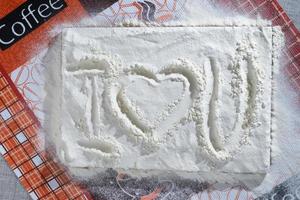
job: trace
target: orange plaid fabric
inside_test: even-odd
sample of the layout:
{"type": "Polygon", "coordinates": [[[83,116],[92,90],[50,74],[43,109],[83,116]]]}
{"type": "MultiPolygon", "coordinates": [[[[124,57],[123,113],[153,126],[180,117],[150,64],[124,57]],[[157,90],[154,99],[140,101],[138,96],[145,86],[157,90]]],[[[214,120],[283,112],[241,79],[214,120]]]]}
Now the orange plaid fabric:
{"type": "Polygon", "coordinates": [[[39,130],[39,123],[32,112],[27,106],[24,100],[21,96],[13,83],[4,69],[0,65],[0,152],[11,168],[19,179],[24,188],[28,191],[32,199],[51,199],[55,200],[78,199],[87,200],[92,198],[88,193],[72,180],[66,169],[52,159],[51,154],[41,148],[37,134],[39,130]]]}

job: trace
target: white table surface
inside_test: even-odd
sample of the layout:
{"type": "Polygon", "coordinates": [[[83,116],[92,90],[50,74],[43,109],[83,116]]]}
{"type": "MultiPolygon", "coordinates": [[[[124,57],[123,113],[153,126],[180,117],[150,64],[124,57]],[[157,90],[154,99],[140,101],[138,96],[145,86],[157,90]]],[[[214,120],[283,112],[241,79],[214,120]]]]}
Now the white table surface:
{"type": "MultiPolygon", "coordinates": [[[[0,155],[0,200],[29,200],[30,198],[18,181],[14,174],[7,165],[3,158],[0,155]]],[[[279,1],[295,24],[300,30],[300,0],[279,0],[279,1]]]]}

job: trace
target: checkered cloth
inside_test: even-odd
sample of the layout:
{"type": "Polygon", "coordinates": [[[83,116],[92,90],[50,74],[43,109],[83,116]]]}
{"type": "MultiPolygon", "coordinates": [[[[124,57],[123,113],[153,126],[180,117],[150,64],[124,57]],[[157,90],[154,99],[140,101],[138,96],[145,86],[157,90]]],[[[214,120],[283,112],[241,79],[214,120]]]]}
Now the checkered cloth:
{"type": "MultiPolygon", "coordinates": [[[[86,200],[91,199],[90,195],[75,182],[73,181],[65,168],[54,161],[51,152],[43,149],[38,136],[39,128],[39,123],[32,112],[28,107],[6,72],[5,73],[2,68],[0,71],[0,154],[2,155],[13,172],[33,200],[42,199],[64,200],[67,199],[86,200]]],[[[9,191],[6,188],[0,191],[0,195],[5,195],[5,191],[9,191]]],[[[2,186],[6,186],[6,182],[0,185],[2,186]]],[[[15,195],[7,195],[11,197],[15,195]]],[[[8,199],[4,197],[0,199],[8,199]]]]}
{"type": "Polygon", "coordinates": [[[298,0],[278,0],[291,19],[292,19],[297,28],[300,29],[300,4],[299,6],[300,1],[298,0]]]}

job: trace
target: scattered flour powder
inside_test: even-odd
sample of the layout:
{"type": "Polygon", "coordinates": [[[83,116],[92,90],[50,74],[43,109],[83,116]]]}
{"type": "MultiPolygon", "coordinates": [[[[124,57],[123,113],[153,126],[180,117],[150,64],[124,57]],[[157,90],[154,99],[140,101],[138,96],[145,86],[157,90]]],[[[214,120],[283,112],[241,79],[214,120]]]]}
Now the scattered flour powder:
{"type": "Polygon", "coordinates": [[[277,52],[281,34],[277,29],[268,25],[255,24],[252,20],[247,26],[244,24],[184,27],[127,27],[105,28],[66,28],[50,49],[45,59],[50,70],[48,80],[46,105],[50,109],[46,126],[56,147],[60,160],[76,173],[84,168],[100,169],[113,168],[134,174],[155,173],[159,174],[168,172],[207,181],[217,181],[231,183],[242,181],[253,186],[262,181],[270,164],[271,139],[273,119],[271,111],[275,109],[272,102],[273,74],[278,68],[277,52]]]}

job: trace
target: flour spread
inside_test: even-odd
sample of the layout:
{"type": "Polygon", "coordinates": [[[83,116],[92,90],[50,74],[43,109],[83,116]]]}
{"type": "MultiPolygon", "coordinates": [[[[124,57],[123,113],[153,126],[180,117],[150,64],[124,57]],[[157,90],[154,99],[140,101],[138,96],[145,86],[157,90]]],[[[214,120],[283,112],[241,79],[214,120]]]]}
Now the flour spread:
{"type": "Polygon", "coordinates": [[[60,160],[71,168],[112,168],[138,172],[143,171],[171,171],[177,173],[202,173],[213,172],[217,174],[265,174],[270,164],[270,143],[272,119],[271,115],[272,105],[272,76],[274,59],[273,40],[276,31],[271,26],[234,26],[198,27],[124,27],[108,28],[67,28],[49,51],[47,59],[54,60],[50,76],[56,77],[49,89],[48,101],[51,108],[48,124],[60,160]]]}

